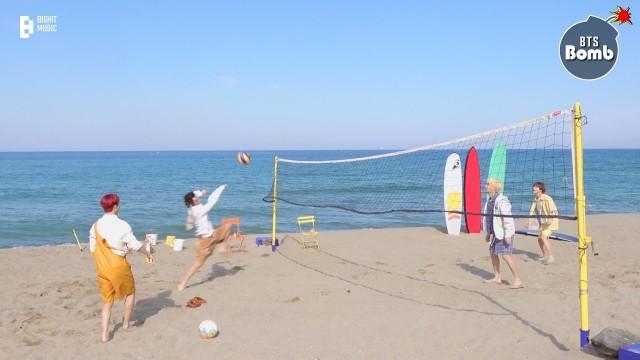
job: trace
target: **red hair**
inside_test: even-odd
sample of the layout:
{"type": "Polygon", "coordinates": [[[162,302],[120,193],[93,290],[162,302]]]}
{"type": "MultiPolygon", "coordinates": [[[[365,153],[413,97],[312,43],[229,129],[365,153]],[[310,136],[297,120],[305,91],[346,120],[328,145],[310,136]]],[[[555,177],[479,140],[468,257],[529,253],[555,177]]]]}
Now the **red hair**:
{"type": "Polygon", "coordinates": [[[115,205],[119,205],[119,203],[120,199],[118,195],[114,193],[110,193],[103,196],[100,201],[100,204],[106,214],[106,212],[111,212],[113,209],[115,205]]]}

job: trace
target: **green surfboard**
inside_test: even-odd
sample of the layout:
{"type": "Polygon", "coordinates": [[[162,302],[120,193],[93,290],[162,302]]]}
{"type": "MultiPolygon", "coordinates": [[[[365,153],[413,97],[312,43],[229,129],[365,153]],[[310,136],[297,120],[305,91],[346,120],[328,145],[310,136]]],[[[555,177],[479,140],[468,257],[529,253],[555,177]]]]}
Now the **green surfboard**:
{"type": "Polygon", "coordinates": [[[506,144],[502,142],[497,142],[494,147],[492,153],[489,169],[488,175],[488,179],[491,178],[499,180],[502,184],[502,190],[504,193],[505,183],[506,169],[507,157],[507,153],[506,144]]]}

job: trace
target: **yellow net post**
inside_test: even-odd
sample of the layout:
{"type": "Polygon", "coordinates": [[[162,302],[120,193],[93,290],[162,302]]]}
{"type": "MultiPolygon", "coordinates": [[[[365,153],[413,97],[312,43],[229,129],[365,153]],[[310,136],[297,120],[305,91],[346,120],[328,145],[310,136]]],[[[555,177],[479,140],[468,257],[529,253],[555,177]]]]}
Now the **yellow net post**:
{"type": "Polygon", "coordinates": [[[588,244],[591,243],[591,238],[586,235],[586,198],[584,194],[583,157],[582,132],[583,119],[580,102],[576,102],[574,108],[574,129],[575,163],[576,208],[577,222],[577,230],[579,242],[578,248],[579,278],[579,290],[580,312],[581,323],[580,330],[580,343],[582,347],[589,344],[589,318],[588,295],[588,261],[587,252],[588,244]]]}
{"type": "Polygon", "coordinates": [[[278,160],[278,156],[275,156],[274,163],[274,171],[273,194],[273,206],[272,229],[272,236],[271,241],[272,247],[272,251],[276,251],[275,250],[278,244],[276,240],[276,235],[277,213],[277,180],[278,160]]]}

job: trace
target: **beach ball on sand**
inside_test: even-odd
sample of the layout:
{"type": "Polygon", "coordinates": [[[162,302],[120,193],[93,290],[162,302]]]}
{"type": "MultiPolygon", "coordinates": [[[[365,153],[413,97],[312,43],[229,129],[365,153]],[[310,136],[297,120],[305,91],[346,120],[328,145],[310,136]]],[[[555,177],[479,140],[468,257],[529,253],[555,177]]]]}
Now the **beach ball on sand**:
{"type": "Polygon", "coordinates": [[[245,165],[249,164],[249,163],[251,159],[248,153],[244,152],[239,152],[237,155],[237,159],[240,164],[245,165]]]}
{"type": "Polygon", "coordinates": [[[218,335],[219,331],[217,324],[214,321],[210,320],[205,320],[201,322],[199,326],[199,330],[201,338],[206,339],[210,339],[215,337],[218,335]]]}

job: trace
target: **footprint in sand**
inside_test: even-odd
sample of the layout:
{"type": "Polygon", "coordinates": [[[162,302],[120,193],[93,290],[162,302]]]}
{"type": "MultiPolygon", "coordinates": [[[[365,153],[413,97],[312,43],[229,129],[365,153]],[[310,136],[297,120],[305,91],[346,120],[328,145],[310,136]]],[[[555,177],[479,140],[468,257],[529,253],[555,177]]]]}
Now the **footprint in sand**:
{"type": "Polygon", "coordinates": [[[297,296],[294,297],[289,299],[284,302],[288,303],[295,303],[301,301],[301,299],[297,296]]]}
{"type": "Polygon", "coordinates": [[[377,265],[383,266],[387,266],[388,264],[383,262],[377,261],[374,263],[377,265]]]}
{"type": "Polygon", "coordinates": [[[43,341],[37,338],[23,338],[22,341],[26,346],[37,346],[41,344],[42,342],[43,341]]]}
{"type": "Polygon", "coordinates": [[[44,335],[51,337],[55,337],[59,334],[58,330],[49,328],[44,329],[36,330],[34,331],[39,334],[44,335]]]}
{"type": "Polygon", "coordinates": [[[363,277],[368,275],[369,273],[366,271],[356,274],[352,275],[352,279],[357,279],[362,276],[363,277]]]}
{"type": "Polygon", "coordinates": [[[21,321],[17,321],[20,323],[19,328],[20,329],[22,329],[29,325],[34,324],[39,324],[40,320],[44,320],[44,316],[40,313],[32,311],[30,311],[25,314],[22,315],[26,318],[21,321]]]}
{"type": "Polygon", "coordinates": [[[88,313],[81,311],[78,313],[79,317],[83,320],[87,320],[96,318],[97,317],[101,314],[101,310],[99,309],[97,309],[93,311],[88,313]]]}

